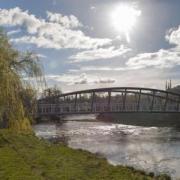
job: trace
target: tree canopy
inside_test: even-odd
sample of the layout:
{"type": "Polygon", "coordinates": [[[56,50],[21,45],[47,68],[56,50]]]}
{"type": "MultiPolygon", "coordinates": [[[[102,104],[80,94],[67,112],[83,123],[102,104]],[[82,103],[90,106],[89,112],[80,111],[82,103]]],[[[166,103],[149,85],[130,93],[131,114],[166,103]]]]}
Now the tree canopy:
{"type": "Polygon", "coordinates": [[[37,56],[30,52],[26,52],[22,53],[15,49],[9,42],[8,38],[2,29],[0,31],[0,120],[3,125],[11,129],[20,130],[30,130],[31,128],[30,122],[24,106],[24,99],[23,92],[27,91],[27,81],[25,84],[24,77],[30,77],[36,78],[42,76],[41,66],[38,60],[37,56]]]}
{"type": "Polygon", "coordinates": [[[62,92],[60,88],[56,86],[55,86],[53,87],[52,87],[44,89],[43,93],[42,91],[42,96],[43,98],[57,96],[61,94],[62,94],[62,92]]]}

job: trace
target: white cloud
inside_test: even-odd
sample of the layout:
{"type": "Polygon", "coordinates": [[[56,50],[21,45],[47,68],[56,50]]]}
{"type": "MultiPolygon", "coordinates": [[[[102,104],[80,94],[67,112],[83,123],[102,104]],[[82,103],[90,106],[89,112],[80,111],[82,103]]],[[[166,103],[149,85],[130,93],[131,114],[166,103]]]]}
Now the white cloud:
{"type": "Polygon", "coordinates": [[[180,46],[180,25],[179,27],[170,29],[166,36],[166,40],[167,39],[169,43],[174,44],[180,46]]]}
{"type": "Polygon", "coordinates": [[[91,50],[83,51],[76,54],[70,57],[70,59],[73,59],[73,62],[79,62],[90,61],[100,59],[105,59],[117,57],[125,54],[130,51],[132,50],[128,48],[127,48],[122,45],[121,46],[120,48],[116,48],[113,46],[106,48],[99,48],[91,50]]]}
{"type": "Polygon", "coordinates": [[[0,9],[0,25],[15,26],[22,26],[26,28],[29,33],[36,33],[38,28],[39,27],[43,24],[41,23],[45,23],[44,20],[38,19],[33,15],[28,13],[28,11],[23,11],[18,7],[10,9],[9,10],[5,9],[0,9]]]}
{"type": "Polygon", "coordinates": [[[94,6],[90,6],[90,10],[96,10],[96,7],[94,6]]]}
{"type": "Polygon", "coordinates": [[[60,14],[48,12],[46,17],[49,19],[44,19],[38,18],[34,15],[29,13],[28,11],[24,11],[17,7],[12,9],[6,10],[8,9],[0,9],[0,25],[5,26],[19,27],[23,27],[27,31],[27,35],[17,38],[11,39],[11,42],[18,43],[34,44],[39,47],[46,48],[52,48],[56,49],[67,48],[88,49],[102,47],[102,46],[111,44],[113,40],[106,38],[92,38],[84,34],[81,30],[75,29],[82,25],[76,17],[72,15],[68,16],[64,16],[60,14]]]}
{"type": "Polygon", "coordinates": [[[170,44],[174,44],[177,45],[173,48],[167,49],[160,49],[159,51],[150,53],[143,53],[136,55],[136,56],[129,59],[126,64],[129,68],[136,69],[151,67],[160,68],[171,68],[177,66],[175,65],[180,65],[180,42],[180,26],[177,28],[171,28],[165,37],[168,41],[170,44]]]}
{"type": "Polygon", "coordinates": [[[83,73],[78,76],[74,78],[72,84],[88,84],[90,80],[88,78],[86,73],[83,73]]]}
{"type": "Polygon", "coordinates": [[[124,71],[129,69],[131,68],[123,67],[115,67],[103,66],[99,67],[95,66],[83,66],[78,69],[70,69],[69,72],[78,72],[82,71],[80,72],[95,71],[124,71]]]}
{"type": "Polygon", "coordinates": [[[16,30],[14,30],[7,32],[7,35],[10,36],[18,33],[22,31],[19,29],[16,30]]]}
{"type": "Polygon", "coordinates": [[[42,54],[37,54],[37,57],[42,58],[46,58],[48,57],[42,54]]]}
{"type": "Polygon", "coordinates": [[[86,73],[82,73],[79,77],[75,78],[73,83],[76,84],[110,84],[115,82],[115,79],[110,78],[106,78],[92,77],[88,77],[86,73]]]}
{"type": "Polygon", "coordinates": [[[111,40],[107,39],[89,38],[91,37],[86,36],[80,31],[76,31],[68,30],[68,29],[64,31],[59,31],[52,26],[52,29],[51,29],[47,27],[47,32],[44,31],[46,30],[39,31],[39,35],[33,36],[24,36],[19,38],[11,39],[11,42],[18,43],[33,44],[37,46],[37,47],[46,48],[60,49],[65,48],[87,49],[96,48],[109,44],[110,44],[111,40]]]}
{"type": "Polygon", "coordinates": [[[49,85],[52,85],[57,84],[62,88],[63,92],[79,90],[95,88],[101,88],[115,86],[124,87],[128,86],[141,87],[164,88],[166,79],[170,78],[174,80],[172,81],[173,85],[178,84],[179,79],[179,75],[175,74],[169,69],[158,69],[150,68],[148,69],[129,70],[123,71],[100,71],[102,72],[96,71],[90,72],[86,71],[80,72],[73,72],[65,74],[54,76],[49,79],[47,75],[46,78],[49,85]],[[106,81],[104,80],[109,81],[111,82],[107,83],[101,81],[106,81]],[[177,77],[177,79],[173,79],[173,77],[177,77]]]}
{"type": "Polygon", "coordinates": [[[116,82],[116,80],[111,78],[106,78],[104,79],[100,79],[95,81],[96,84],[111,84],[116,82]]]}
{"type": "MultiPolygon", "coordinates": [[[[138,54],[128,59],[124,66],[116,67],[118,66],[84,66],[80,65],[79,69],[71,69],[70,72],[84,72],[93,71],[90,73],[102,72],[100,73],[107,72],[116,72],[120,71],[122,72],[135,70],[151,68],[160,69],[169,69],[175,67],[179,65],[180,67],[180,25],[178,28],[174,29],[174,28],[170,30],[168,34],[166,35],[166,39],[171,43],[176,44],[176,46],[172,48],[166,49],[161,49],[155,52],[138,54]]],[[[101,48],[93,50],[84,51],[70,57],[72,59],[74,59],[74,62],[88,61],[96,59],[100,59],[114,57],[119,56],[122,49],[122,53],[123,51],[123,45],[120,50],[115,51],[117,53],[114,53],[114,52],[115,48],[101,48]]],[[[126,48],[124,48],[124,53],[125,53],[131,50],[127,48],[126,48]]]]}
{"type": "Polygon", "coordinates": [[[87,73],[83,73],[81,74],[71,74],[55,75],[47,75],[44,77],[48,80],[47,81],[51,80],[49,81],[54,81],[60,83],[66,83],[68,85],[78,85],[83,84],[81,85],[85,84],[87,85],[88,84],[110,84],[115,83],[116,80],[112,78],[103,77],[103,78],[98,76],[90,75],[85,74],[87,73]]]}
{"type": "Polygon", "coordinates": [[[74,28],[81,27],[82,25],[77,18],[78,17],[73,16],[75,15],[65,16],[61,15],[63,14],[58,13],[54,13],[47,11],[47,17],[50,22],[53,22],[58,23],[63,26],[67,28],[74,28]]]}
{"type": "Polygon", "coordinates": [[[158,51],[153,53],[145,53],[139,54],[136,56],[132,58],[130,58],[126,64],[127,66],[132,68],[135,69],[150,67],[163,68],[171,68],[177,65],[180,65],[180,52],[178,52],[171,50],[164,50],[162,49],[158,51]]]}

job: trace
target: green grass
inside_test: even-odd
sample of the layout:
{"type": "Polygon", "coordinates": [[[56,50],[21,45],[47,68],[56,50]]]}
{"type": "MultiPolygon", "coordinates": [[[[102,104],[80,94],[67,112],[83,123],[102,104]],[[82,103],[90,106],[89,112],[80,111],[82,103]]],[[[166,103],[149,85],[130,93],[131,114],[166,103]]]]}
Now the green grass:
{"type": "Polygon", "coordinates": [[[62,180],[127,180],[148,180],[155,179],[162,180],[171,179],[165,175],[154,177],[153,173],[148,175],[141,171],[134,170],[133,168],[121,166],[115,166],[111,165],[103,158],[97,156],[88,152],[81,150],[74,150],[64,145],[60,144],[51,144],[43,140],[39,140],[38,138],[31,134],[18,134],[4,130],[0,130],[0,180],[62,180]]]}

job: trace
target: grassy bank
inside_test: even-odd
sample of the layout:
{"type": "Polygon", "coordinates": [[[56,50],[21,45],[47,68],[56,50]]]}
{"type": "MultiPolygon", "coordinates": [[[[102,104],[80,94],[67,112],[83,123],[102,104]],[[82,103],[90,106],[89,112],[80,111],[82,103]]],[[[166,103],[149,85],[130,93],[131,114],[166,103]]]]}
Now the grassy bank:
{"type": "Polygon", "coordinates": [[[135,169],[131,168],[120,166],[115,166],[108,164],[106,160],[98,157],[88,152],[80,150],[74,150],[63,145],[59,145],[51,144],[42,140],[40,140],[33,135],[21,134],[17,134],[4,130],[0,130],[0,180],[32,180],[71,180],[114,180],[126,180],[143,179],[141,180],[157,179],[161,180],[170,179],[164,175],[157,177],[153,177],[152,178],[153,174],[146,175],[144,172],[133,170],[135,169]]]}

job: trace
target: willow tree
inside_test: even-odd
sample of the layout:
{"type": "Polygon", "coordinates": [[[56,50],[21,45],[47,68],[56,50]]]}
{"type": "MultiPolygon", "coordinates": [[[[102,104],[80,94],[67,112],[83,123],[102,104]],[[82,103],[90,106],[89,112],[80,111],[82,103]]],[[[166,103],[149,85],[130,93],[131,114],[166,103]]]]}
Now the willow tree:
{"type": "Polygon", "coordinates": [[[22,92],[26,89],[25,84],[23,79],[26,77],[40,77],[42,74],[40,65],[36,56],[30,52],[22,53],[13,48],[11,44],[10,44],[6,35],[1,29],[0,31],[0,121],[8,128],[13,129],[18,131],[21,130],[30,130],[31,128],[30,122],[23,105],[22,92]]]}

